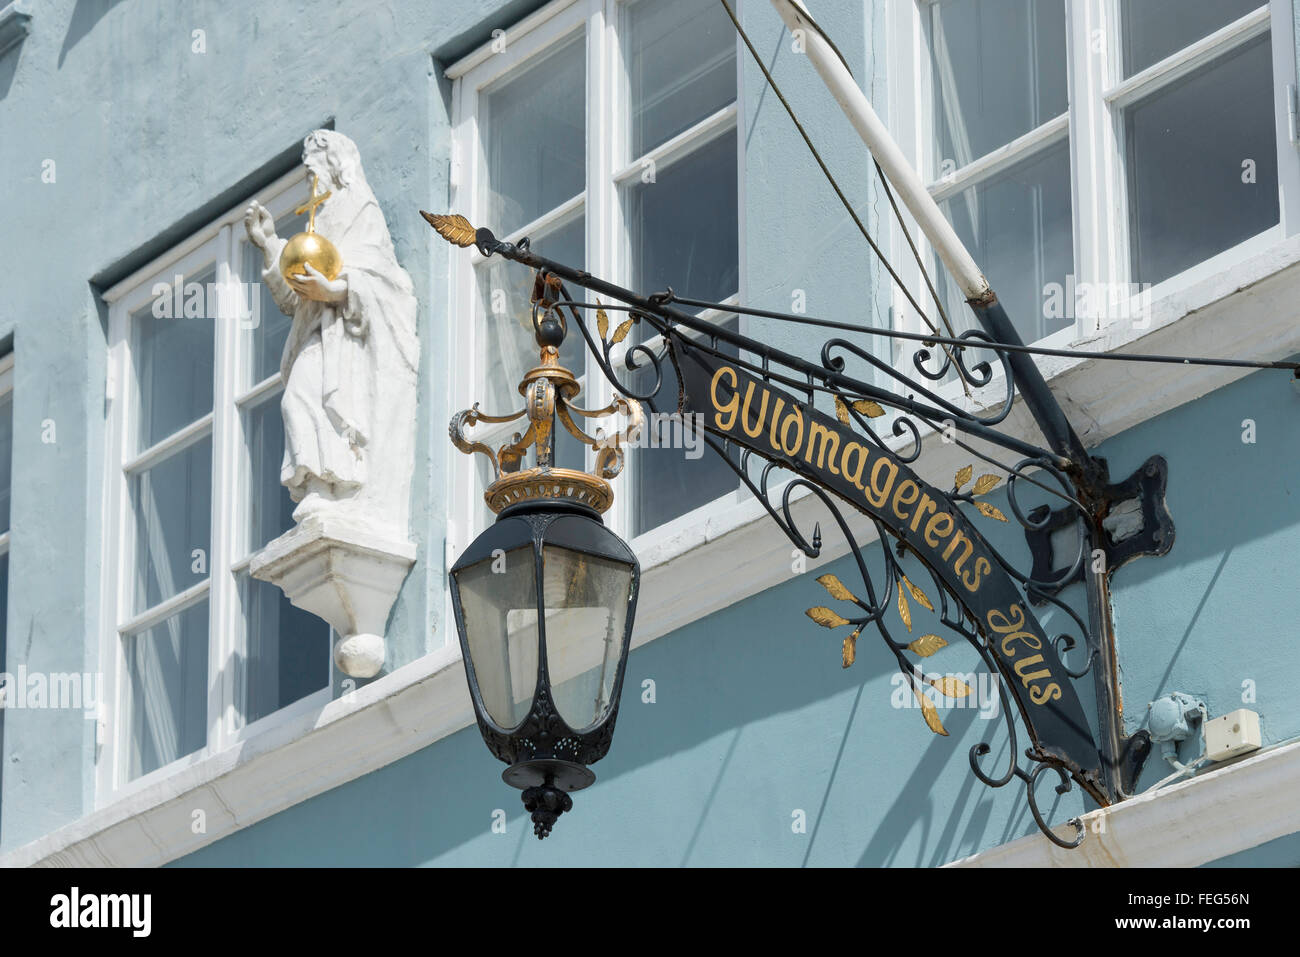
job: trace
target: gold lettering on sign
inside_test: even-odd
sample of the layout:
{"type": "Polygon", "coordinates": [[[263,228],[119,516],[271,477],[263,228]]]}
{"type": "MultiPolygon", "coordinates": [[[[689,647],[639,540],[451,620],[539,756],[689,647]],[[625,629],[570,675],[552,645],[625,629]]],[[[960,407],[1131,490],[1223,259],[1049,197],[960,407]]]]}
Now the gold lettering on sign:
{"type": "Polygon", "coordinates": [[[926,543],[931,547],[937,549],[941,540],[951,533],[955,523],[950,515],[944,511],[933,516],[926,525],[924,536],[926,543]]]}
{"type": "Polygon", "coordinates": [[[762,434],[769,396],[766,389],[762,389],[762,397],[760,410],[753,430],[750,429],[750,404],[755,386],[755,382],[750,382],[747,386],[741,418],[742,427],[746,435],[752,438],[757,438],[762,434]]]}
{"type": "Polygon", "coordinates": [[[877,459],[871,474],[871,488],[866,493],[866,497],[869,503],[877,508],[883,509],[891,491],[898,472],[898,465],[890,459],[881,457],[877,459]],[[882,479],[883,472],[887,472],[887,478],[882,479]]]}
{"type": "Polygon", "coordinates": [[[962,573],[962,580],[966,589],[971,592],[976,592],[981,584],[983,575],[991,571],[991,564],[988,559],[981,556],[976,559],[973,570],[973,576],[970,571],[962,573]]]}
{"type": "Polygon", "coordinates": [[[868,458],[867,449],[857,442],[850,442],[845,446],[840,466],[844,478],[850,481],[860,490],[864,489],[862,477],[868,458]],[[851,472],[850,457],[853,452],[857,452],[857,466],[851,472]]]}
{"type": "Polygon", "coordinates": [[[910,526],[911,531],[917,532],[920,524],[927,514],[936,512],[938,508],[936,504],[927,493],[923,493],[919,504],[916,510],[913,514],[910,526]]]}
{"type": "Polygon", "coordinates": [[[900,483],[895,490],[891,506],[896,517],[905,522],[911,514],[902,510],[902,506],[909,505],[917,501],[920,496],[920,488],[917,483],[909,479],[900,483]]]}
{"type": "MultiPolygon", "coordinates": [[[[773,411],[769,441],[769,445],[773,451],[780,452],[781,448],[778,443],[777,432],[777,428],[785,402],[785,400],[778,397],[773,411]]],[[[766,405],[768,394],[764,389],[764,408],[766,405]]]]}
{"type": "Polygon", "coordinates": [[[816,452],[816,468],[821,469],[828,466],[829,472],[833,475],[840,476],[837,466],[837,456],[840,440],[836,432],[813,420],[809,426],[809,436],[808,445],[805,457],[806,462],[813,463],[813,457],[816,452]]]}
{"type": "Polygon", "coordinates": [[[736,390],[737,382],[737,374],[731,367],[723,366],[716,370],[711,381],[711,400],[715,410],[714,422],[717,428],[725,432],[733,428],[739,407],[739,395],[736,390]],[[718,385],[724,375],[730,377],[730,399],[726,404],[719,402],[718,385]]]}
{"type": "Polygon", "coordinates": [[[954,571],[960,573],[964,563],[972,553],[974,549],[973,543],[962,531],[957,531],[952,537],[947,547],[943,553],[943,558],[948,561],[955,550],[960,546],[964,546],[962,553],[953,564],[954,571]]]}
{"type": "Polygon", "coordinates": [[[802,413],[798,405],[792,405],[791,409],[782,425],[780,434],[781,450],[787,455],[796,459],[802,447],[804,435],[804,422],[802,413]],[[791,424],[797,426],[797,432],[793,441],[790,440],[791,424]]]}
{"type": "MultiPolygon", "coordinates": [[[[991,631],[1003,636],[999,647],[1006,658],[1015,659],[1017,654],[1016,642],[1021,642],[1027,649],[1038,651],[1042,649],[1042,642],[1038,637],[1024,628],[1026,621],[1024,609],[1018,604],[1012,604],[1010,608],[1011,617],[996,609],[990,610],[985,618],[991,631]]],[[[1041,686],[1035,682],[1052,677],[1050,669],[1042,668],[1027,674],[1028,669],[1045,662],[1042,653],[1021,658],[1015,662],[1013,667],[1023,686],[1028,689],[1031,702],[1040,705],[1062,697],[1062,689],[1055,681],[1041,686]]]]}

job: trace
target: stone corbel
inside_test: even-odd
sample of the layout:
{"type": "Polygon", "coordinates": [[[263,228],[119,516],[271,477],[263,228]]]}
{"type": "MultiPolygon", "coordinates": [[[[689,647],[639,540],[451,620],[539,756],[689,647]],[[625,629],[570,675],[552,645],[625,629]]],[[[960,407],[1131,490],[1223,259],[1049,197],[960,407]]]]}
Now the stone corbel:
{"type": "Polygon", "coordinates": [[[277,585],[293,604],[329,622],[337,635],[332,654],[337,667],[347,675],[360,678],[374,677],[386,661],[384,629],[399,589],[417,554],[414,543],[385,538],[342,516],[312,516],[267,545],[253,559],[249,570],[253,577],[277,585]]]}

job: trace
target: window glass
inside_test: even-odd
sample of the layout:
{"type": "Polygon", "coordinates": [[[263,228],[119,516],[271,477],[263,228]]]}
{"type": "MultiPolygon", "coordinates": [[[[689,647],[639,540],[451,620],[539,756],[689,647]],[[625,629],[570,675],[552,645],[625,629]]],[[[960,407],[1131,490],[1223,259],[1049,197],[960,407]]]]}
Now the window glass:
{"type": "Polygon", "coordinates": [[[486,122],[482,125],[488,186],[488,227],[503,238],[583,191],[585,174],[585,45],[582,33],[484,95],[486,122]]]}
{"type": "Polygon", "coordinates": [[[251,723],[329,685],[330,627],[319,618],[293,605],[278,586],[239,573],[239,591],[245,629],[247,656],[243,669],[244,686],[237,690],[237,699],[243,702],[241,713],[244,723],[251,723]]]}
{"type": "MultiPolygon", "coordinates": [[[[501,415],[521,407],[522,401],[517,388],[523,374],[538,365],[539,352],[533,332],[531,296],[535,272],[517,264],[495,257],[478,267],[477,276],[483,321],[481,336],[485,380],[482,407],[488,414],[501,415]]],[[[579,215],[531,241],[532,249],[542,256],[576,268],[584,268],[585,261],[583,217],[579,215]]],[[[587,348],[579,330],[570,322],[569,332],[561,349],[560,363],[579,376],[583,375],[587,348]]],[[[584,296],[586,291],[576,287],[568,289],[573,296],[584,296]]]]}
{"type": "Polygon", "coordinates": [[[293,526],[292,511],[295,506],[287,489],[281,483],[281,467],[284,455],[284,431],[279,399],[278,395],[256,405],[244,413],[249,466],[248,551],[255,551],[293,526]]]}
{"type": "Polygon", "coordinates": [[[719,4],[702,4],[695,0],[642,0],[628,6],[625,51],[630,89],[631,155],[641,156],[736,100],[736,38],[734,27],[719,4]]]}
{"type": "Polygon", "coordinates": [[[206,579],[210,548],[212,446],[211,437],[207,436],[130,477],[129,483],[131,502],[135,516],[135,612],[142,612],[206,579]]]}
{"type": "Polygon", "coordinates": [[[134,333],[133,354],[139,397],[138,450],[144,450],[208,413],[213,407],[214,365],[215,295],[209,295],[210,285],[215,283],[215,270],[210,270],[203,275],[185,280],[181,297],[181,315],[176,315],[176,297],[158,312],[170,313],[171,317],[156,317],[153,301],[131,317],[134,333]]]}
{"type": "Polygon", "coordinates": [[[10,530],[11,473],[13,441],[12,402],[12,393],[8,392],[0,397],[0,533],[10,530]]]}
{"type": "Polygon", "coordinates": [[[1133,280],[1156,284],[1279,223],[1279,209],[1270,38],[1266,34],[1136,103],[1124,112],[1133,280]]]}
{"type": "MultiPolygon", "coordinates": [[[[630,451],[630,466],[633,474],[632,493],[632,534],[641,534],[737,490],[741,482],[736,474],[704,441],[704,431],[690,423],[652,416],[648,407],[645,435],[639,445],[630,451]]],[[[661,413],[672,413],[676,409],[679,381],[671,361],[660,347],[662,384],[654,403],[661,413]]],[[[647,359],[637,356],[644,365],[628,382],[634,391],[644,393],[653,387],[655,374],[647,359]]],[[[719,325],[733,332],[739,329],[735,316],[719,320],[719,325]]],[[[720,343],[726,355],[739,355],[736,350],[720,343]]]]}
{"type": "Polygon", "coordinates": [[[935,128],[937,137],[933,175],[935,179],[967,164],[1025,134],[1067,110],[1067,48],[1064,0],[942,0],[931,5],[927,21],[929,45],[932,58],[935,128]]]}
{"type": "Polygon", "coordinates": [[[738,293],[737,139],[734,129],[668,166],[658,169],[653,183],[636,182],[624,195],[633,266],[633,287],[647,293],[662,290],[671,285],[679,295],[718,302],[738,293]]]}
{"type": "MultiPolygon", "coordinates": [[[[1049,318],[1044,287],[1057,282],[1064,288],[1073,266],[1069,143],[1061,142],[1011,169],[995,175],[940,205],[963,243],[984,270],[1023,340],[1030,343],[1073,324],[1071,316],[1049,318]]],[[[954,323],[970,325],[970,314],[963,297],[945,270],[945,306],[954,323]]]]}
{"type": "Polygon", "coordinates": [[[204,600],[139,633],[123,638],[126,675],[125,715],[129,738],[128,773],[133,779],[204,747],[206,740],[208,653],[208,603],[204,600]]]}
{"type": "Polygon", "coordinates": [[[1264,5],[1260,0],[1121,0],[1120,5],[1125,77],[1136,74],[1264,5]]]}

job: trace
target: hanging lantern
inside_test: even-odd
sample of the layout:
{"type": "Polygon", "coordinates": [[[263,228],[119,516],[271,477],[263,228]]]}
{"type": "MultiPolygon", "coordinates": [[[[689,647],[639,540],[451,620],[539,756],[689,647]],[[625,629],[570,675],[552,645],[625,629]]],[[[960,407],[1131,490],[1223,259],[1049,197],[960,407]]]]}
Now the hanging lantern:
{"type": "Polygon", "coordinates": [[[590,786],[596,777],[589,767],[609,751],[629,649],[639,580],[639,563],[630,548],[600,520],[614,499],[608,480],[622,471],[624,443],[635,440],[644,416],[638,403],[621,398],[603,410],[584,410],[572,404],[581,389],[572,373],[559,365],[559,348],[564,336],[564,320],[542,304],[534,308],[534,325],[542,360],[518,386],[526,408],[507,417],[486,416],[475,407],[452,418],[451,439],[462,451],[486,454],[497,473],[484,498],[498,517],[465,551],[450,572],[453,607],[478,727],[491,752],[508,765],[502,779],[520,790],[538,838],[546,838],[558,816],[573,807],[569,793],[590,786]],[[553,438],[557,421],[579,440],[597,449],[597,473],[553,467],[553,438]],[[493,455],[486,445],[466,439],[465,430],[479,422],[502,423],[526,417],[530,427],[493,455]],[[597,418],[617,414],[628,417],[626,430],[606,439],[589,436],[574,424],[574,417],[597,418]],[[521,469],[525,452],[535,446],[537,466],[521,469]]]}

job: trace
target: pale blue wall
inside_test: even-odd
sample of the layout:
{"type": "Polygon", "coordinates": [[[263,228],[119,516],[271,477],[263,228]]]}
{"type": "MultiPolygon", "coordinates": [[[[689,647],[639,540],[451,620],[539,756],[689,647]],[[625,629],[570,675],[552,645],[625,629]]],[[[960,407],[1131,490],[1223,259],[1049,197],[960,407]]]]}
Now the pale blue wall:
{"type": "MultiPolygon", "coordinates": [[[[1005,733],[970,711],[941,711],[951,737],[932,736],[916,711],[889,707],[892,663],[878,641],[864,634],[853,669],[840,670],[837,641],[804,618],[802,609],[827,600],[809,575],[765,592],[632,652],[614,747],[595,769],[599,779],[541,844],[533,838],[517,799],[472,728],[216,843],[179,863],[197,865],[314,864],[936,865],[1034,830],[1016,785],[993,793],[974,780],[967,767],[968,746],[987,736],[1005,761],[1005,733]],[[510,816],[506,835],[491,833],[491,813],[500,807],[510,816]],[[648,676],[656,681],[657,703],[642,704],[639,684],[648,676]],[[808,833],[791,833],[792,810],[807,811],[808,833]]],[[[1116,573],[1115,602],[1126,701],[1132,713],[1157,693],[1182,689],[1206,696],[1214,713],[1239,707],[1239,674],[1257,677],[1266,744],[1300,735],[1300,709],[1290,691],[1300,679],[1290,630],[1300,611],[1292,544],[1300,521],[1300,493],[1292,464],[1300,435],[1299,400],[1283,374],[1260,373],[1117,437],[1100,448],[1120,476],[1157,451],[1170,459],[1169,503],[1178,530],[1170,556],[1141,559],[1116,573]],[[1186,642],[1183,637],[1225,553],[1227,561],[1186,642]],[[1240,421],[1255,418],[1260,442],[1242,447],[1240,421]]],[[[1284,840],[1246,854],[1239,863],[1294,862],[1294,848],[1284,840]]],[[[973,656],[953,647],[930,660],[935,670],[966,671],[973,656]]],[[[1076,789],[1049,816],[1059,823],[1082,808],[1076,789]]],[[[1153,761],[1143,781],[1145,787],[1167,772],[1153,761]]],[[[1088,680],[1079,686],[1090,716],[1094,708],[1088,680]]],[[[842,561],[834,569],[849,583],[854,572],[842,561]]],[[[1009,530],[994,543],[1010,544],[1009,530]]]]}
{"type": "MultiPolygon", "coordinates": [[[[444,578],[442,532],[428,518],[444,512],[446,392],[429,384],[441,380],[448,352],[446,317],[429,313],[444,289],[449,251],[417,216],[420,206],[442,207],[447,198],[449,85],[434,76],[430,52],[457,57],[541,4],[542,0],[469,0],[367,4],[307,2],[174,4],[155,0],[52,0],[35,5],[30,37],[0,60],[0,169],[6,180],[1,248],[0,343],[12,339],[16,355],[8,671],[96,671],[107,314],[96,295],[297,164],[304,133],[328,122],[360,142],[367,174],[385,212],[399,257],[419,290],[423,369],[413,517],[420,558],[399,596],[389,631],[391,666],[412,660],[446,641],[441,602],[426,597],[444,578]],[[57,443],[41,444],[41,422],[55,422],[57,443]],[[206,30],[206,53],[192,53],[192,30],[206,30]],[[55,183],[40,180],[45,159],[55,160],[55,183]]],[[[82,815],[92,807],[93,725],[78,711],[24,710],[6,715],[0,809],[0,847],[12,847],[82,815]]]]}
{"type": "MultiPolygon", "coordinates": [[[[412,660],[449,639],[442,615],[446,398],[436,383],[447,363],[448,318],[441,313],[449,253],[414,213],[447,203],[448,87],[431,69],[430,50],[446,63],[539,3],[380,3],[350,23],[352,5],[293,2],[258,6],[64,1],[41,5],[26,43],[0,61],[0,170],[8,174],[0,339],[13,337],[17,356],[9,669],[94,670],[100,545],[105,320],[93,288],[119,279],[292,165],[303,133],[328,120],[358,141],[402,260],[420,291],[424,360],[415,520],[421,559],[401,594],[390,630],[394,665],[412,660]],[[55,418],[59,442],[41,445],[39,422],[55,418]],[[190,53],[192,29],[207,30],[207,54],[190,53]],[[57,160],[58,183],[40,183],[44,158],[57,160]]],[[[916,711],[889,707],[893,662],[867,634],[853,670],[840,670],[837,638],[811,625],[802,610],[827,598],[810,577],[795,579],[635,651],[618,732],[597,781],[541,846],[529,834],[515,793],[472,728],[216,843],[183,863],[545,863],[936,864],[1031,831],[1033,826],[1016,786],[990,793],[968,773],[967,748],[987,736],[1004,759],[1005,734],[969,710],[944,713],[951,738],[930,735],[916,711]],[[508,835],[489,833],[493,808],[509,812],[508,835]],[[641,704],[640,681],[656,680],[658,703],[641,704]],[[792,810],[807,812],[807,834],[791,833],[792,810]]],[[[1156,694],[1177,689],[1206,696],[1216,712],[1238,707],[1241,680],[1255,679],[1268,742],[1300,734],[1299,663],[1287,651],[1300,600],[1294,585],[1296,402],[1284,376],[1265,373],[1119,436],[1103,449],[1118,479],[1155,451],[1169,457],[1177,546],[1167,559],[1144,559],[1118,572],[1114,596],[1126,701],[1132,717],[1156,694]],[[1255,418],[1260,442],[1241,446],[1240,421],[1255,418]]],[[[876,267],[757,71],[747,61],[742,96],[745,167],[743,240],[749,303],[788,309],[792,289],[803,288],[813,315],[868,304],[880,322],[884,303],[876,267]]],[[[0,846],[12,848],[90,809],[93,730],[78,712],[11,712],[5,731],[0,846]]],[[[879,231],[883,200],[869,191],[868,160],[806,63],[796,60],[769,4],[749,0],[743,20],[851,197],[879,231]]],[[[816,11],[881,105],[886,91],[870,37],[881,35],[879,5],[869,26],[856,0],[821,0],[816,11]]],[[[974,655],[952,648],[934,667],[965,672],[974,655]]],[[[1076,790],[1048,813],[1060,821],[1084,807],[1076,790]]],[[[993,529],[996,544],[1017,544],[1016,531],[993,529]]],[[[789,335],[776,343],[802,349],[805,338],[789,335]]],[[[1090,682],[1079,687],[1091,712],[1090,682]]]]}

